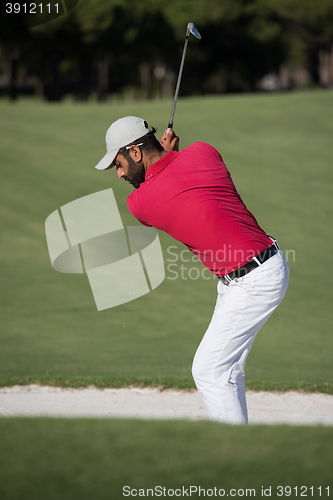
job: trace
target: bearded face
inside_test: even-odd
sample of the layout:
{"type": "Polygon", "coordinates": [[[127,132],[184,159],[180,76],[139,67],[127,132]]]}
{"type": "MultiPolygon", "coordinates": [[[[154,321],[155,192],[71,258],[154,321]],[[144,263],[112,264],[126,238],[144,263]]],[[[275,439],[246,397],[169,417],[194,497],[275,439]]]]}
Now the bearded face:
{"type": "Polygon", "coordinates": [[[127,174],[123,176],[123,179],[132,184],[135,189],[139,188],[140,184],[145,181],[145,171],[144,166],[142,162],[136,163],[130,156],[127,158],[128,164],[128,169],[127,174]]]}

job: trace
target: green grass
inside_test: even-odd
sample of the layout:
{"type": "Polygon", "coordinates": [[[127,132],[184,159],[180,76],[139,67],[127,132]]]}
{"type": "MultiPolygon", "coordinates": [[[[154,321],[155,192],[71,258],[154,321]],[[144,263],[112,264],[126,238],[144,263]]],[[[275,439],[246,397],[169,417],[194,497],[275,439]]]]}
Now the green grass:
{"type": "MultiPolygon", "coordinates": [[[[253,426],[228,426],[206,422],[182,422],[75,419],[14,419],[0,419],[0,499],[5,500],[117,500],[123,498],[123,486],[136,490],[159,487],[173,490],[194,487],[205,489],[225,489],[225,496],[250,497],[250,491],[246,495],[239,490],[255,489],[255,498],[262,497],[262,487],[266,490],[271,487],[271,499],[281,498],[279,486],[292,488],[290,498],[300,497],[302,492],[313,498],[328,498],[327,489],[332,496],[333,429],[321,427],[253,426]],[[319,486],[322,490],[319,497],[319,486]]],[[[191,498],[199,498],[198,494],[192,493],[191,498]]]]}
{"type": "MultiPolygon", "coordinates": [[[[201,265],[191,262],[178,262],[187,268],[183,279],[170,279],[175,275],[167,270],[167,278],[156,290],[128,304],[97,312],[86,276],[56,273],[51,267],[45,239],[44,222],[49,214],[64,204],[91,193],[113,187],[124,225],[139,224],[127,211],[126,199],[132,188],[117,179],[114,171],[98,172],[93,168],[105,151],[104,134],[111,122],[128,114],[142,116],[161,133],[166,127],[171,105],[170,101],[109,103],[105,104],[47,104],[22,100],[13,105],[0,100],[1,230],[1,318],[0,385],[35,382],[74,386],[94,383],[99,386],[151,383],[179,387],[192,387],[191,362],[198,344],[211,318],[216,298],[216,279],[190,279],[189,271],[193,267],[203,270],[201,265]]],[[[291,272],[290,286],[285,300],[259,333],[249,357],[246,370],[248,387],[283,389],[287,387],[332,392],[332,355],[333,347],[331,306],[333,297],[330,276],[331,271],[333,156],[333,92],[306,92],[293,94],[195,98],[179,100],[174,127],[180,136],[182,148],[197,140],[209,142],[220,151],[245,202],[265,230],[277,238],[283,250],[295,251],[295,263],[289,253],[291,272]]],[[[160,233],[166,264],[171,264],[167,247],[175,245],[178,253],[184,248],[165,234],[160,233]]]]}

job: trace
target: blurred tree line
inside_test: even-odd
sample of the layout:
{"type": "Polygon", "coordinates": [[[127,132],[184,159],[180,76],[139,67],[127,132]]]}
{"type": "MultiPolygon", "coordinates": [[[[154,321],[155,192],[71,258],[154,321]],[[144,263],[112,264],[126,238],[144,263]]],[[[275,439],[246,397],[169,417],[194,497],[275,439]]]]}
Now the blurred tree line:
{"type": "Polygon", "coordinates": [[[24,30],[28,16],[16,16],[15,21],[21,28],[13,30],[3,20],[0,24],[0,92],[10,94],[13,99],[20,93],[34,93],[49,100],[59,100],[67,93],[83,100],[93,96],[101,100],[111,94],[136,98],[169,97],[173,95],[188,21],[193,22],[202,36],[202,41],[190,38],[181,90],[182,95],[268,90],[284,90],[315,85],[333,88],[333,0],[168,0],[164,2],[152,0],[81,0],[78,5],[65,15],[34,28],[24,30]]]}

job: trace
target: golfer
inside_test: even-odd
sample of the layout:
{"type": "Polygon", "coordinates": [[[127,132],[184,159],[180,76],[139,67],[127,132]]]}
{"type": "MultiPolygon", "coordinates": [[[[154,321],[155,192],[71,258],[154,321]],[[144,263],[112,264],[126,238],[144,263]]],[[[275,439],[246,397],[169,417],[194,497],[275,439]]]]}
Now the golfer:
{"type": "Polygon", "coordinates": [[[119,178],[131,183],[135,189],[128,198],[128,209],[141,223],[164,231],[188,247],[218,279],[218,296],[212,319],[194,357],[192,372],[196,385],[205,405],[208,416],[211,420],[233,424],[246,423],[248,419],[245,392],[245,363],[257,333],[283,299],[288,286],[289,268],[284,256],[276,241],[265,233],[256,220],[243,203],[219,152],[209,144],[197,142],[178,152],[179,138],[171,131],[165,131],[159,143],[155,136],[156,129],[149,129],[146,121],[140,118],[129,116],[118,120],[111,125],[106,134],[107,153],[95,168],[103,170],[115,167],[119,178]]]}

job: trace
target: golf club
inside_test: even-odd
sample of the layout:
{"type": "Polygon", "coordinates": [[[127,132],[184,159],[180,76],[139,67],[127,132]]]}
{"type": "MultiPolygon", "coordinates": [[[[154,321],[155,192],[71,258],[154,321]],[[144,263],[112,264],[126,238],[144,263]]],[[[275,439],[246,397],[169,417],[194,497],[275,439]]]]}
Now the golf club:
{"type": "Polygon", "coordinates": [[[201,35],[200,34],[195,27],[193,23],[188,23],[187,28],[185,42],[182,56],[180,68],[177,82],[174,100],[170,118],[168,126],[167,133],[171,130],[172,130],[175,110],[178,97],[179,91],[182,75],[184,64],[187,47],[189,36],[191,32],[196,38],[201,39],[201,35]]]}

